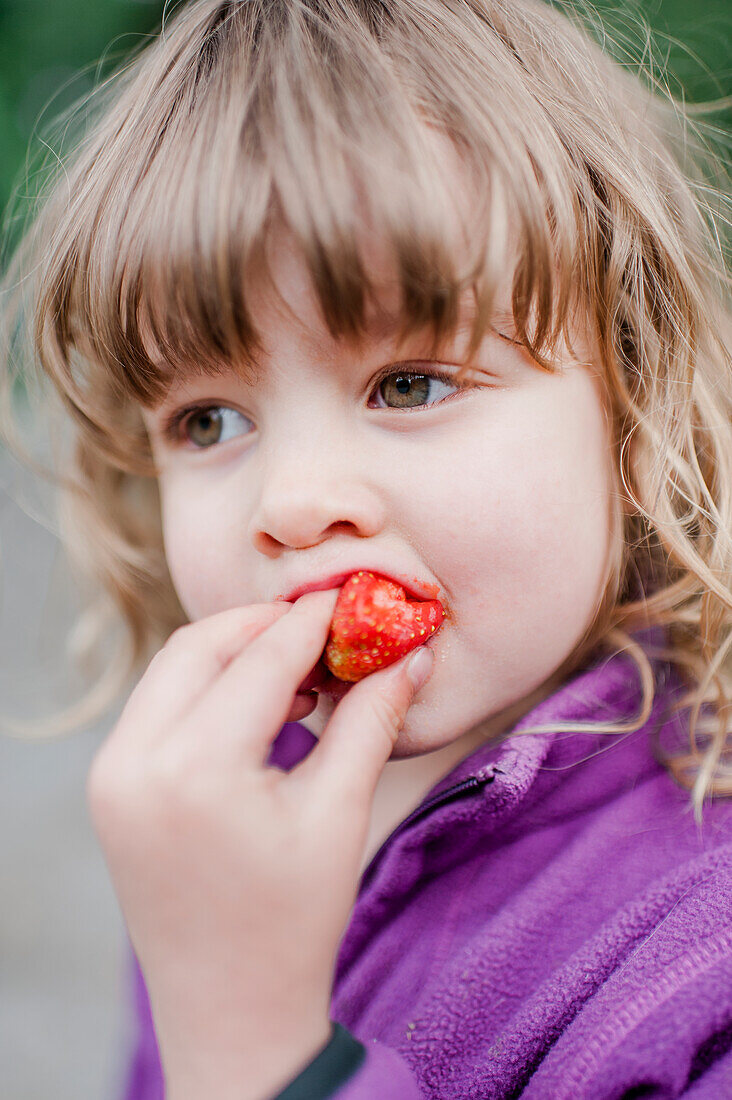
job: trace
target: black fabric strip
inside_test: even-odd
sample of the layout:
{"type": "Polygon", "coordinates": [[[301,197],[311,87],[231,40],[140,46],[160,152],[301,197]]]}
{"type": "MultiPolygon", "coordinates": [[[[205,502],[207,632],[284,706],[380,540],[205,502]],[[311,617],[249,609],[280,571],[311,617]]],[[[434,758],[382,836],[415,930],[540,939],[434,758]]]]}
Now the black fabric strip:
{"type": "Polygon", "coordinates": [[[366,1052],[364,1045],[339,1023],[333,1022],[333,1035],[329,1042],[295,1079],[271,1100],[326,1100],[355,1074],[365,1060],[366,1052]]]}

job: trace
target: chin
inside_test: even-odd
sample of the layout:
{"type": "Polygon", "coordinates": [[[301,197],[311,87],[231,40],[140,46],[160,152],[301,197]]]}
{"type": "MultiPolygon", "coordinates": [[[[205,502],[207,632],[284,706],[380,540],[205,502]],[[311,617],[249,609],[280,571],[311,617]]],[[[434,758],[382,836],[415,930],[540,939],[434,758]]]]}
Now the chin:
{"type": "MultiPolygon", "coordinates": [[[[425,746],[419,739],[415,739],[416,729],[410,728],[411,724],[408,717],[406,723],[400,732],[389,759],[404,759],[433,751],[434,746],[425,746]]],[[[299,724],[303,726],[317,738],[321,737],[336,707],[336,701],[321,694],[318,705],[312,713],[299,720],[299,724]]]]}

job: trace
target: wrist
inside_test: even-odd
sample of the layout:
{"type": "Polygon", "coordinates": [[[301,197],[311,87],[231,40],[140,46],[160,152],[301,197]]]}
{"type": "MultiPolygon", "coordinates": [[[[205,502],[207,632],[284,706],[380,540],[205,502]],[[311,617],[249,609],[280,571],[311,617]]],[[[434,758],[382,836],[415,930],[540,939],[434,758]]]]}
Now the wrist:
{"type": "Polygon", "coordinates": [[[218,1100],[272,1100],[327,1046],[333,1036],[333,1022],[328,1019],[316,1021],[295,1033],[286,1027],[273,1027],[268,1034],[258,1036],[256,1043],[249,1034],[235,1046],[196,1041],[182,1056],[168,1055],[161,1049],[167,1100],[201,1100],[212,1095],[218,1100]]]}

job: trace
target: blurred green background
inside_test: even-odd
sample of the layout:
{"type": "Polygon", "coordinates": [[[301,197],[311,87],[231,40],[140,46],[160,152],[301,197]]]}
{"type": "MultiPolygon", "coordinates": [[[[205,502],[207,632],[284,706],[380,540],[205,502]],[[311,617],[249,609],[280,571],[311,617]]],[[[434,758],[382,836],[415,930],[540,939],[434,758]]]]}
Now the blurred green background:
{"type": "MultiPolygon", "coordinates": [[[[5,210],[13,186],[23,192],[23,172],[29,140],[37,124],[40,136],[52,118],[93,87],[102,73],[108,73],[141,39],[159,29],[163,11],[162,0],[50,0],[0,0],[0,210],[5,210]]],[[[689,101],[697,102],[726,97],[732,94],[732,0],[625,0],[622,4],[599,1],[594,5],[622,35],[640,40],[633,28],[635,14],[645,18],[659,35],[653,55],[656,71],[667,64],[672,91],[678,94],[682,88],[689,101]]],[[[730,109],[711,117],[729,130],[732,114],[730,109]]],[[[181,0],[167,4],[168,14],[179,6],[181,0]]],[[[15,224],[5,228],[11,239],[15,234],[15,224]]]]}

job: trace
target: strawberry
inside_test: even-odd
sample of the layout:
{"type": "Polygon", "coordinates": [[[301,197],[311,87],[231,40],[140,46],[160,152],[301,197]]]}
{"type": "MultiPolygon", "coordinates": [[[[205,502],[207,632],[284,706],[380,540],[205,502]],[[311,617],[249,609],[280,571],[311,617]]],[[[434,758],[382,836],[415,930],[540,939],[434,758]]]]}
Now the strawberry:
{"type": "Polygon", "coordinates": [[[357,682],[369,674],[394,663],[413,649],[427,641],[441,626],[445,613],[439,600],[418,601],[407,598],[403,586],[371,572],[360,571],[351,576],[341,588],[334,611],[325,652],[325,664],[332,674],[342,681],[357,682]]]}

